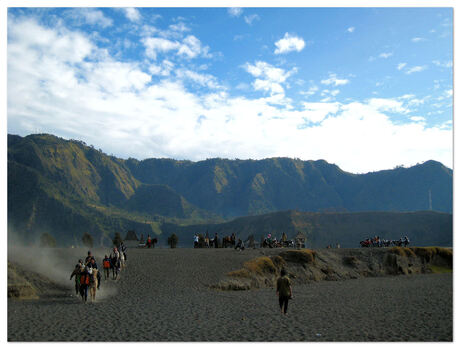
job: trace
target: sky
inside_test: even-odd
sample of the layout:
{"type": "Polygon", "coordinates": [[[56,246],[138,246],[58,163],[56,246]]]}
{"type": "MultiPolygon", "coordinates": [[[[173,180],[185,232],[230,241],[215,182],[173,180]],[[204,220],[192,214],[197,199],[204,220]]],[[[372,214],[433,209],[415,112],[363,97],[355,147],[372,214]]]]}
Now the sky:
{"type": "Polygon", "coordinates": [[[309,160],[323,159],[349,172],[364,173],[435,160],[453,168],[453,8],[447,8],[145,8],[43,8],[9,8],[7,15],[7,127],[9,134],[50,133],[66,139],[78,139],[116,157],[141,159],[162,157],[197,161],[216,157],[234,159],[259,159],[273,157],[288,157],[309,160]]]}

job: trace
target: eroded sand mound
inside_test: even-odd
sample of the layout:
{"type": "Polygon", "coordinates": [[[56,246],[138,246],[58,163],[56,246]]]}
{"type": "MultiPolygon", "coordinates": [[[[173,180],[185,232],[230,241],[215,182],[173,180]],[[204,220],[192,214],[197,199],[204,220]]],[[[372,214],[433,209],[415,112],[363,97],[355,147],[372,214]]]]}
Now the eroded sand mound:
{"type": "Polygon", "coordinates": [[[391,248],[337,249],[315,251],[310,249],[292,250],[285,250],[276,254],[262,256],[245,262],[242,269],[237,270],[227,273],[226,277],[217,284],[211,287],[224,290],[245,290],[266,287],[273,287],[280,274],[281,269],[285,269],[292,280],[297,284],[323,280],[332,281],[391,275],[403,275],[429,273],[452,270],[452,249],[436,247],[414,247],[410,248],[398,247],[391,248]]]}
{"type": "Polygon", "coordinates": [[[44,295],[58,294],[66,291],[66,289],[52,281],[52,280],[44,275],[26,269],[16,263],[8,262],[8,298],[23,299],[37,299],[44,295]]]}

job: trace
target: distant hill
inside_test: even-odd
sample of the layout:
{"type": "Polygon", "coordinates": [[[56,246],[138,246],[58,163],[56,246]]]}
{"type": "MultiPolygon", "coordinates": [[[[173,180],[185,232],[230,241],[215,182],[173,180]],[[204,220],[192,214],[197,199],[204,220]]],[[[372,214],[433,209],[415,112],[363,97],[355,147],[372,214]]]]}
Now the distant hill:
{"type": "Polygon", "coordinates": [[[108,243],[116,230],[124,235],[128,230],[157,235],[168,231],[170,226],[184,227],[193,224],[223,223],[236,217],[290,210],[316,212],[411,211],[430,210],[452,213],[452,170],[435,161],[429,161],[410,168],[402,168],[359,175],[345,172],[338,167],[323,160],[312,161],[284,158],[275,158],[260,160],[240,160],[212,159],[196,162],[167,159],[125,160],[110,156],[78,140],[66,140],[45,133],[23,137],[8,134],[8,234],[30,242],[45,231],[53,235],[60,244],[80,244],[83,232],[91,232],[97,244],[108,243]]]}

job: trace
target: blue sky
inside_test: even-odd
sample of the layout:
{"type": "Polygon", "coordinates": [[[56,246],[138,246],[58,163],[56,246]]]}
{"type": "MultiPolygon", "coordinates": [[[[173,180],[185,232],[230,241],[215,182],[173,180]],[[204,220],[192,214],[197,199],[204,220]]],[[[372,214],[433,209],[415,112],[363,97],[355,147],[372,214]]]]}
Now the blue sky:
{"type": "Polygon", "coordinates": [[[288,156],[308,160],[325,159],[347,171],[359,173],[413,164],[433,159],[452,167],[452,119],[453,85],[452,8],[39,8],[10,8],[8,12],[8,132],[23,135],[39,132],[51,133],[66,138],[80,139],[110,154],[125,158],[169,157],[179,159],[200,160],[213,157],[256,159],[277,156],[288,156]]]}

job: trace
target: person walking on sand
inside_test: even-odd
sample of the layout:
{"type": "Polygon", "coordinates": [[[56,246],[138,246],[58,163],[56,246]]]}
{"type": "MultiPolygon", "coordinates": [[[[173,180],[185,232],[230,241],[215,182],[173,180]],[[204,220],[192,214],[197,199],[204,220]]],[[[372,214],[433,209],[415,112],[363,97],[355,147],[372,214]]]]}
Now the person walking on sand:
{"type": "Polygon", "coordinates": [[[288,302],[292,297],[292,288],[290,279],[286,276],[286,272],[283,268],[281,271],[281,276],[278,278],[277,283],[276,293],[279,298],[279,303],[281,314],[287,315],[288,303],[288,302]]]}
{"type": "Polygon", "coordinates": [[[75,287],[76,295],[80,294],[79,293],[80,287],[80,275],[84,268],[83,261],[80,259],[76,265],[70,277],[70,281],[75,275],[75,287]]]}
{"type": "Polygon", "coordinates": [[[110,276],[111,260],[106,254],[105,257],[103,260],[103,265],[105,280],[106,280],[111,277],[110,276]]]}

